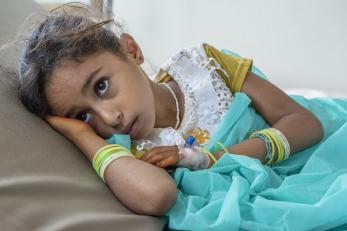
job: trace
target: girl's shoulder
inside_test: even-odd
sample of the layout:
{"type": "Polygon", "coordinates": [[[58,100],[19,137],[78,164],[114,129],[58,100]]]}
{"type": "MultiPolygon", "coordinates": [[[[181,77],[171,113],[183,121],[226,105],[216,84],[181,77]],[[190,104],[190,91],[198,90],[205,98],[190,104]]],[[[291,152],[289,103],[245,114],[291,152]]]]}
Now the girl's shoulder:
{"type": "MultiPolygon", "coordinates": [[[[252,65],[252,60],[224,53],[218,49],[211,45],[206,43],[200,43],[182,49],[177,52],[172,56],[162,65],[160,69],[166,72],[175,74],[176,72],[183,71],[189,71],[189,67],[188,63],[194,64],[204,68],[215,69],[218,73],[223,79],[232,93],[238,92],[240,91],[246,76],[247,72],[251,69],[252,65]]],[[[156,79],[157,82],[166,82],[171,79],[167,76],[163,75],[159,75],[156,79]]]]}
{"type": "MultiPolygon", "coordinates": [[[[181,50],[169,59],[162,67],[163,74],[158,74],[159,78],[157,80],[160,82],[166,82],[172,80],[176,82],[184,96],[184,116],[182,120],[182,125],[179,129],[180,134],[185,134],[194,128],[199,127],[209,131],[211,134],[215,130],[221,118],[230,105],[233,98],[230,90],[227,86],[225,81],[218,72],[225,72],[225,71],[214,57],[209,56],[205,44],[199,44],[181,50]]],[[[224,76],[229,76],[226,72],[224,76]]]]}

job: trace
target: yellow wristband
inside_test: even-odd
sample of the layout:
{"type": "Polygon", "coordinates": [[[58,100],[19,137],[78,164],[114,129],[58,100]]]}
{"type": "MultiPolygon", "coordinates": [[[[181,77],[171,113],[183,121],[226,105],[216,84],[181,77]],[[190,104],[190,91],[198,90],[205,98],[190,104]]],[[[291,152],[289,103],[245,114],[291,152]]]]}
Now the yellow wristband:
{"type": "Polygon", "coordinates": [[[94,156],[92,162],[93,167],[97,174],[101,177],[100,172],[101,167],[106,158],[108,158],[110,155],[118,153],[125,153],[123,152],[129,153],[129,156],[133,156],[132,155],[129,150],[122,146],[123,145],[115,144],[110,144],[112,145],[107,145],[98,150],[94,156]]]}
{"type": "Polygon", "coordinates": [[[277,133],[277,129],[273,128],[263,129],[263,134],[267,134],[270,137],[277,149],[277,158],[272,160],[271,163],[276,163],[286,159],[287,155],[287,150],[285,146],[284,142],[281,136],[277,133]]]}
{"type": "Polygon", "coordinates": [[[225,146],[224,147],[224,143],[223,145],[220,141],[217,141],[216,144],[220,145],[224,151],[225,153],[229,153],[229,152],[225,146]]]}
{"type": "Polygon", "coordinates": [[[130,157],[134,157],[133,155],[128,152],[119,152],[117,153],[113,153],[109,155],[109,156],[105,158],[101,165],[100,170],[100,175],[101,179],[105,182],[104,175],[106,168],[115,160],[121,157],[130,156],[130,157]]]}
{"type": "Polygon", "coordinates": [[[211,158],[214,162],[215,164],[217,162],[216,158],[214,156],[206,147],[202,147],[202,151],[210,157],[210,160],[211,158]]]}

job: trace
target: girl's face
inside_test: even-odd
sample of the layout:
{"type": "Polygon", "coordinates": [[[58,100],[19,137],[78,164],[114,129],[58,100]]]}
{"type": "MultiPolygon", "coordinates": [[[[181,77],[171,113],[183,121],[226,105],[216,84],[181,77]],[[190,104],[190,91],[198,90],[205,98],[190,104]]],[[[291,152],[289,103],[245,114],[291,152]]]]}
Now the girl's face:
{"type": "Polygon", "coordinates": [[[140,49],[133,39],[129,35],[125,35],[120,39],[128,52],[127,59],[123,59],[110,52],[101,52],[86,58],[84,62],[80,63],[70,60],[64,60],[54,69],[51,77],[45,88],[45,92],[50,106],[54,115],[80,119],[90,124],[100,136],[106,139],[110,137],[115,133],[129,133],[132,139],[137,139],[145,137],[152,131],[155,121],[155,110],[154,99],[149,80],[140,67],[139,64],[143,63],[143,57],[140,49]]]}

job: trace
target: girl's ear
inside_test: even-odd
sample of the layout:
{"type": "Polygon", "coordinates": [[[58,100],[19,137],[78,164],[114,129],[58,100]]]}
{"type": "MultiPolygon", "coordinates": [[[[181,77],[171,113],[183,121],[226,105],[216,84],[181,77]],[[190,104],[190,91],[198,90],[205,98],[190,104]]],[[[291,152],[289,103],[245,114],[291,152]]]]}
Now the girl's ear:
{"type": "Polygon", "coordinates": [[[139,65],[143,64],[144,61],[144,57],[141,50],[139,46],[136,42],[134,38],[130,35],[126,33],[122,33],[120,37],[120,42],[122,46],[127,53],[127,55],[134,59],[137,64],[139,65]]]}

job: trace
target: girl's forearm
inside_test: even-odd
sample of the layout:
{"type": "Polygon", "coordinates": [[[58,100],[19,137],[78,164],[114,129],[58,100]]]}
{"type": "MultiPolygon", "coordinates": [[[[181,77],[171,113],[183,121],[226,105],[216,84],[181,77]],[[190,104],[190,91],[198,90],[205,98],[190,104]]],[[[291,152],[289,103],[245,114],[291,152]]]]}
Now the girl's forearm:
{"type": "MultiPolygon", "coordinates": [[[[323,131],[322,126],[319,120],[310,113],[295,113],[283,117],[272,126],[279,130],[284,134],[288,141],[290,145],[291,150],[291,154],[295,154],[297,152],[318,142],[322,139],[323,135],[323,131]]],[[[247,155],[251,157],[259,159],[263,163],[265,163],[265,155],[266,151],[265,142],[258,138],[251,138],[244,141],[238,144],[233,145],[227,148],[230,153],[247,155]]],[[[218,160],[224,153],[224,151],[220,151],[214,154],[218,160]]]]}
{"type": "MultiPolygon", "coordinates": [[[[236,154],[245,155],[258,159],[263,163],[265,163],[266,162],[265,157],[266,149],[265,144],[261,139],[257,138],[252,138],[243,141],[237,144],[227,147],[227,149],[229,153],[236,154]]],[[[214,154],[214,155],[218,161],[221,157],[226,153],[222,150],[215,153],[214,154]]],[[[214,164],[211,160],[209,168],[210,167],[214,164]]]]}
{"type": "Polygon", "coordinates": [[[319,142],[323,138],[324,134],[323,128],[320,121],[312,114],[310,113],[295,113],[282,117],[278,122],[273,125],[273,127],[278,129],[284,134],[288,141],[290,145],[291,150],[291,154],[294,154],[298,152],[319,142]]]}
{"type": "MultiPolygon", "coordinates": [[[[154,215],[159,216],[164,215],[173,204],[176,198],[176,186],[172,179],[165,170],[131,157],[121,157],[112,162],[107,168],[105,172],[105,179],[111,190],[119,200],[131,210],[137,213],[147,215],[154,215]]],[[[102,147],[109,144],[95,133],[87,132],[83,132],[74,137],[74,142],[87,157],[91,162],[95,153],[102,147]]]]}
{"type": "Polygon", "coordinates": [[[90,161],[92,161],[95,154],[99,149],[109,144],[103,139],[94,133],[89,131],[83,131],[81,132],[77,132],[79,133],[75,135],[74,134],[72,139],[73,141],[85,155],[90,161]]]}

